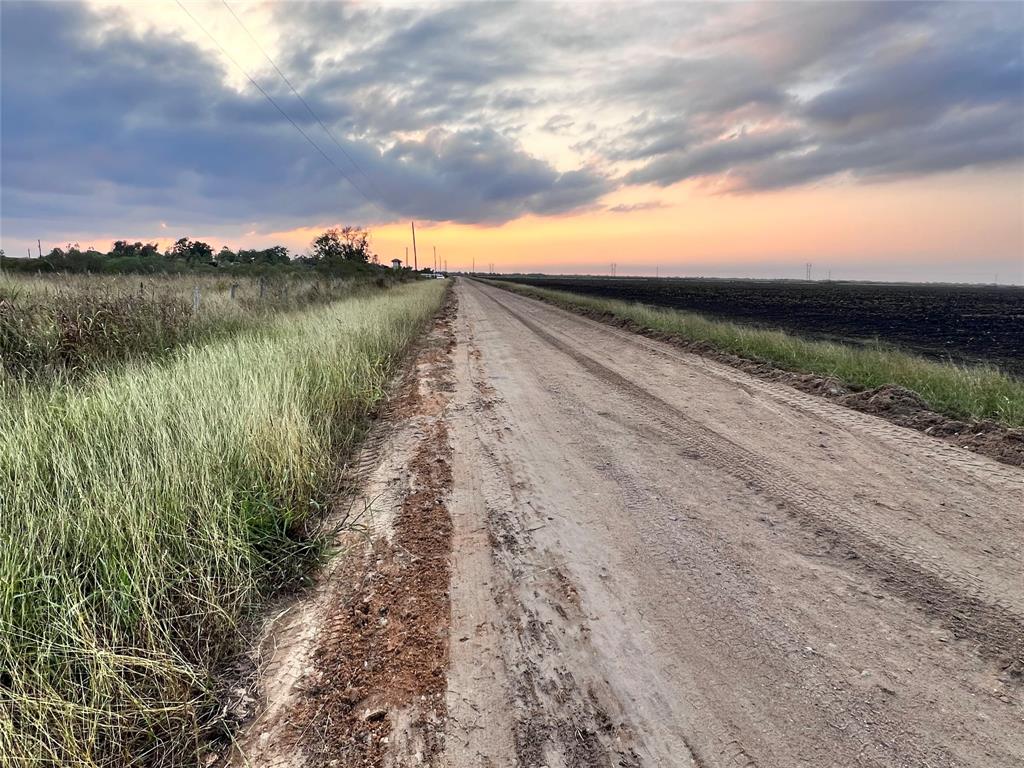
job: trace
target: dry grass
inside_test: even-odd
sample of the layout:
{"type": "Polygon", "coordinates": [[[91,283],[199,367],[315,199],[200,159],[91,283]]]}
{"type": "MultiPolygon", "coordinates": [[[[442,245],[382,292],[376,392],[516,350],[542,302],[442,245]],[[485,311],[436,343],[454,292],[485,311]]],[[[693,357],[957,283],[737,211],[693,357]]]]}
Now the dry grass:
{"type": "Polygon", "coordinates": [[[334,464],[359,436],[367,413],[379,402],[404,351],[439,305],[446,284],[429,281],[275,317],[257,331],[243,331],[202,345],[186,345],[157,360],[135,362],[90,374],[74,387],[41,384],[12,391],[0,404],[0,763],[8,765],[110,766],[194,764],[202,733],[217,722],[212,669],[237,649],[239,626],[267,592],[285,583],[320,552],[321,543],[309,530],[334,464]]]}
{"type": "Polygon", "coordinates": [[[366,281],[323,279],[284,275],[273,278],[230,281],[226,278],[186,276],[95,276],[58,274],[43,276],[0,275],[0,368],[8,379],[32,379],[59,376],[69,378],[115,363],[163,354],[182,344],[209,340],[253,327],[279,313],[336,301],[367,285],[366,281]],[[195,289],[200,302],[195,306],[195,289]]]}

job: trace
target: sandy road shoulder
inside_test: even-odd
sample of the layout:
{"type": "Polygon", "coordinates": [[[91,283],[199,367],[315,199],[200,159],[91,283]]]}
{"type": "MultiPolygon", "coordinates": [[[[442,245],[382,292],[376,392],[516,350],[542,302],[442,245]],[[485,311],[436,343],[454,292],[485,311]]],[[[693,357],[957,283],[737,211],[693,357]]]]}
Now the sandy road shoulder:
{"type": "Polygon", "coordinates": [[[260,661],[259,693],[263,704],[241,735],[231,758],[231,765],[258,767],[428,765],[441,750],[447,646],[449,563],[451,528],[446,504],[451,481],[448,435],[444,415],[451,389],[452,322],[456,309],[453,297],[421,345],[398,394],[356,458],[349,492],[340,497],[326,524],[347,523],[336,543],[337,551],[308,592],[287,603],[270,623],[256,652],[260,661]]]}

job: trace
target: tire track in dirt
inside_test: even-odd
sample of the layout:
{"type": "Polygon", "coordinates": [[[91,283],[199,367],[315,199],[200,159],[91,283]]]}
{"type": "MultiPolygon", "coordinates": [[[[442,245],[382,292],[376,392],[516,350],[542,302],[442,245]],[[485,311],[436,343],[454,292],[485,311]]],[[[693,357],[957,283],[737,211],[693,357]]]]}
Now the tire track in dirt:
{"type": "MultiPolygon", "coordinates": [[[[935,412],[917,395],[896,385],[865,391],[851,391],[841,382],[831,377],[796,373],[765,363],[724,352],[704,342],[693,342],[646,328],[608,314],[579,308],[570,310],[574,316],[603,326],[609,334],[633,338],[632,344],[656,355],[683,360],[683,354],[698,359],[715,375],[741,388],[756,388],[772,397],[780,397],[780,383],[787,392],[780,398],[790,404],[799,396],[813,410],[820,411],[826,400],[843,405],[847,410],[875,416],[874,420],[861,420],[859,425],[871,427],[871,421],[879,422],[875,426],[901,427],[924,433],[936,438],[937,445],[956,446],[1013,467],[1024,467],[1024,430],[1007,427],[988,420],[966,423],[935,412]],[[643,343],[644,337],[655,342],[643,343]]],[[[988,466],[948,451],[944,457],[952,462],[979,467],[988,466]]],[[[562,309],[561,303],[537,296],[534,300],[562,309]]],[[[515,295],[521,295],[499,282],[485,281],[515,295]]],[[[887,437],[895,437],[897,433],[891,431],[887,437]]]]}
{"type": "Polygon", "coordinates": [[[323,628],[312,660],[315,671],[296,712],[296,727],[302,729],[307,765],[377,766],[431,763],[443,748],[445,669],[447,658],[447,615],[451,526],[442,497],[451,480],[447,428],[439,420],[422,439],[411,464],[414,490],[404,501],[390,539],[377,539],[358,565],[360,586],[352,594],[340,595],[329,606],[329,623],[323,628]]]}
{"type": "Polygon", "coordinates": [[[753,454],[703,426],[694,423],[672,405],[547,331],[492,295],[492,300],[536,335],[601,379],[626,392],[639,404],[647,404],[646,418],[657,422],[669,437],[686,442],[691,450],[754,487],[786,503],[787,510],[818,535],[831,541],[834,548],[846,551],[848,558],[879,575],[893,593],[916,602],[925,610],[939,617],[957,636],[975,639],[982,651],[1019,675],[1024,673],[1024,618],[1004,604],[990,599],[969,575],[952,572],[946,563],[942,572],[921,560],[911,548],[903,545],[896,531],[885,530],[872,534],[856,526],[838,511],[843,505],[807,487],[787,470],[753,454]]]}
{"type": "Polygon", "coordinates": [[[336,542],[338,553],[318,576],[313,588],[288,607],[283,621],[272,622],[260,649],[270,658],[261,680],[266,706],[241,735],[231,764],[272,768],[434,765],[443,751],[448,640],[451,523],[446,503],[451,485],[450,445],[444,414],[451,391],[452,323],[457,307],[454,292],[419,348],[398,396],[388,405],[386,417],[366,439],[361,454],[344,473],[351,495],[337,500],[328,524],[348,523],[336,542]],[[354,517],[341,510],[351,505],[359,511],[354,517]]]}
{"type": "MultiPolygon", "coordinates": [[[[479,354],[468,333],[460,338],[465,348],[464,386],[453,418],[470,422],[481,440],[472,444],[472,461],[457,465],[464,486],[470,486],[479,518],[467,522],[484,528],[491,567],[487,570],[498,656],[501,661],[500,680],[490,680],[490,686],[503,688],[507,697],[504,727],[509,731],[509,743],[474,745],[475,753],[457,747],[457,741],[473,734],[460,732],[457,722],[451,728],[448,766],[467,765],[580,768],[603,767],[638,768],[642,764],[638,752],[644,750],[629,722],[626,709],[591,662],[594,652],[588,641],[587,620],[576,589],[556,552],[537,544],[532,533],[546,525],[529,500],[536,492],[518,468],[509,464],[498,447],[506,426],[495,414],[500,401],[479,367],[479,354]]],[[[450,680],[449,698],[459,700],[458,682],[450,680]]],[[[456,560],[472,555],[462,550],[456,553],[456,560]]]]}
{"type": "MultiPolygon", "coordinates": [[[[616,765],[613,747],[628,746],[640,766],[830,766],[1002,768],[1024,755],[1019,690],[1010,671],[986,660],[1007,655],[978,646],[982,626],[961,637],[947,630],[950,604],[931,612],[920,602],[921,573],[899,574],[919,594],[907,600],[884,578],[905,550],[919,569],[957,577],[931,586],[946,600],[958,577],[983,597],[982,613],[1003,600],[1012,614],[1020,593],[1017,575],[993,566],[1017,562],[1018,530],[1000,529],[1022,476],[1010,470],[989,475],[990,462],[946,462],[945,446],[887,425],[875,434],[869,417],[854,413],[848,431],[831,403],[814,409],[787,402],[785,394],[718,378],[699,357],[654,356],[624,335],[586,330],[577,317],[510,295],[509,304],[537,327],[531,329],[497,304],[506,294],[461,281],[465,317],[459,323],[460,348],[473,346],[457,369],[459,391],[453,417],[456,520],[468,510],[491,531],[494,568],[512,578],[487,577],[492,601],[519,619],[496,618],[500,684],[456,689],[475,707],[481,690],[498,688],[515,705],[518,652],[509,635],[571,674],[581,692],[592,675],[601,681],[610,701],[600,703],[619,733],[607,739],[597,765],[616,765]],[[578,597],[579,617],[567,609],[554,573],[560,573],[578,597]],[[590,368],[536,333],[538,328],[591,360],[590,368]],[[457,491],[468,475],[479,501],[470,505],[457,491]],[[603,374],[606,369],[655,397],[655,401],[603,374]],[[462,403],[464,381],[470,381],[477,399],[462,403]],[[837,472],[821,472],[822,455],[838,463],[837,472]],[[849,557],[874,543],[881,551],[849,557]],[[549,586],[541,574],[555,564],[549,586]]],[[[481,750],[490,762],[450,751],[466,734],[449,730],[449,766],[564,766],[555,724],[562,713],[547,699],[520,693],[526,705],[486,711],[482,732],[493,741],[538,717],[540,726],[516,739],[524,748],[481,750]]],[[[466,660],[453,659],[448,701],[458,703],[452,680],[466,660]]],[[[528,687],[556,690],[541,676],[528,687]]]]}

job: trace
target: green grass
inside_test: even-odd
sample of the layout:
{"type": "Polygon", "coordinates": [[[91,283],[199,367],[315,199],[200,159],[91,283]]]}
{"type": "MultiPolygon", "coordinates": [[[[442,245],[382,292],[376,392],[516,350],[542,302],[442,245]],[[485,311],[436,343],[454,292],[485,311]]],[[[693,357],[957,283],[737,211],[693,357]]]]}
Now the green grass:
{"type": "Polygon", "coordinates": [[[868,390],[884,385],[897,385],[917,393],[933,410],[958,419],[980,420],[990,419],[1011,427],[1024,427],[1024,382],[990,366],[964,366],[932,361],[878,344],[864,347],[808,340],[780,331],[761,329],[730,322],[711,320],[696,314],[506,282],[487,281],[491,284],[524,295],[544,299],[567,309],[599,313],[633,323],[639,327],[690,341],[704,342],[719,350],[742,357],[771,364],[783,370],[834,377],[855,390],[868,390]]]}
{"type": "Polygon", "coordinates": [[[0,403],[0,765],[114,766],[195,764],[202,733],[217,722],[213,669],[239,649],[240,628],[269,591],[286,583],[323,550],[311,523],[325,496],[333,468],[360,436],[367,413],[379,403],[405,350],[438,307],[446,284],[431,280],[282,316],[256,329],[202,345],[188,345],[165,357],[91,374],[75,387],[38,385],[4,393],[0,403]]]}
{"type": "Polygon", "coordinates": [[[254,279],[164,275],[137,277],[54,274],[41,276],[0,274],[0,376],[28,381],[58,377],[73,379],[84,373],[128,361],[161,355],[183,344],[208,341],[242,331],[285,311],[294,311],[334,301],[374,286],[369,278],[335,279],[286,274],[254,279]],[[194,305],[194,290],[199,289],[199,307],[194,305]]]}

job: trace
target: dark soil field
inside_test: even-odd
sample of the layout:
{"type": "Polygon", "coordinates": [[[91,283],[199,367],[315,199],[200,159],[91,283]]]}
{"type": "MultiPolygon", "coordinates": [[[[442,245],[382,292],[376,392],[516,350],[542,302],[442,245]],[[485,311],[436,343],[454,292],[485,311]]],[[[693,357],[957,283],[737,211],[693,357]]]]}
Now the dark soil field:
{"type": "Polygon", "coordinates": [[[687,310],[714,317],[782,329],[808,337],[858,343],[881,341],[925,356],[963,363],[992,363],[1019,376],[1024,376],[1024,287],[981,286],[679,278],[614,278],[528,275],[506,278],[530,285],[687,310]]]}

